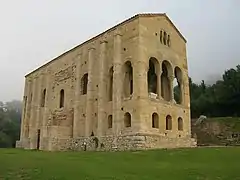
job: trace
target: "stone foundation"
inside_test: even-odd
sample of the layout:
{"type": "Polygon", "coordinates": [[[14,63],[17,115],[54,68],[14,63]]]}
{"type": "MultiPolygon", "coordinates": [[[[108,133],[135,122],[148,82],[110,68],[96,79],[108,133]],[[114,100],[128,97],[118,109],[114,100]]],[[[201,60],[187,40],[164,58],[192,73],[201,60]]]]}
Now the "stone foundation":
{"type": "MultiPolygon", "coordinates": [[[[114,136],[106,136],[98,138],[96,137],[89,137],[87,138],[83,137],[75,139],[71,138],[65,138],[67,139],[61,138],[62,139],[56,138],[42,138],[40,145],[40,150],[55,151],[85,151],[83,150],[90,151],[114,151],[137,150],[155,149],[168,148],[173,148],[192,147],[196,147],[197,144],[195,139],[188,137],[171,138],[166,136],[147,134],[131,134],[129,135],[124,135],[116,137],[114,136]],[[86,146],[83,144],[86,143],[86,146]]],[[[25,141],[17,141],[17,148],[22,148],[29,149],[29,145],[29,141],[25,140],[25,141]]]]}
{"type": "Polygon", "coordinates": [[[27,137],[26,139],[21,139],[23,140],[16,141],[16,148],[19,148],[30,149],[30,141],[27,137]]]}

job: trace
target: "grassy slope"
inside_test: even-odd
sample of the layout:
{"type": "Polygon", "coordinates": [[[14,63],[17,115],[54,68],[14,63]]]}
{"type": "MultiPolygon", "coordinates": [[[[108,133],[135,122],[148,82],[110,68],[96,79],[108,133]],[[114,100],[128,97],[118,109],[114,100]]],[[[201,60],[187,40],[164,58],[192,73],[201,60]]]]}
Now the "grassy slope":
{"type": "Polygon", "coordinates": [[[162,179],[171,180],[189,180],[204,179],[213,180],[218,179],[235,180],[240,179],[240,148],[232,147],[230,148],[205,148],[189,149],[167,150],[142,151],[136,152],[115,152],[110,153],[102,152],[44,152],[28,151],[12,149],[5,149],[0,150],[0,179],[10,179],[23,180],[32,179],[36,180],[40,179],[44,180],[53,179],[63,180],[67,179],[72,180],[86,180],[84,179],[93,180],[125,180],[158,180],[162,179]]]}

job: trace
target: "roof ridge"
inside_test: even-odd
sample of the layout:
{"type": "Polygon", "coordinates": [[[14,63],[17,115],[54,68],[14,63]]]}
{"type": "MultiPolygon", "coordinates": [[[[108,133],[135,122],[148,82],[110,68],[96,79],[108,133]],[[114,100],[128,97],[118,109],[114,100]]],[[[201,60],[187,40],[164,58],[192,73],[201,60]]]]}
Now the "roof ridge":
{"type": "Polygon", "coordinates": [[[42,65],[36,69],[25,75],[25,77],[26,77],[31,74],[43,67],[47,66],[48,65],[52,62],[63,56],[72,51],[100,37],[106,33],[107,33],[115,29],[120,26],[133,20],[139,17],[159,16],[165,16],[167,19],[172,25],[178,33],[183,39],[186,43],[187,42],[183,35],[180,32],[174,24],[166,14],[167,13],[139,13],[134,15],[129,18],[125,19],[125,20],[120,22],[104,31],[83,42],[76,46],[75,46],[67,51],[66,51],[58,56],[54,58],[46,63],[42,65]]]}

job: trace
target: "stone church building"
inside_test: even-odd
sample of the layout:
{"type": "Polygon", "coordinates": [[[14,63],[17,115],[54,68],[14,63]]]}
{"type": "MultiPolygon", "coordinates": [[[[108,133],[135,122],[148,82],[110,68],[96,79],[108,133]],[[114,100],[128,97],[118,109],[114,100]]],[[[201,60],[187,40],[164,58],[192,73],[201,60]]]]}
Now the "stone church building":
{"type": "Polygon", "coordinates": [[[94,37],[59,56],[25,76],[25,85],[23,103],[23,108],[20,140],[16,142],[18,148],[47,150],[51,151],[62,150],[117,150],[140,149],[185,147],[195,146],[196,142],[191,136],[190,105],[187,58],[186,51],[186,40],[166,14],[138,14],[94,37]],[[174,94],[174,80],[178,86],[178,94],[174,94]]]}

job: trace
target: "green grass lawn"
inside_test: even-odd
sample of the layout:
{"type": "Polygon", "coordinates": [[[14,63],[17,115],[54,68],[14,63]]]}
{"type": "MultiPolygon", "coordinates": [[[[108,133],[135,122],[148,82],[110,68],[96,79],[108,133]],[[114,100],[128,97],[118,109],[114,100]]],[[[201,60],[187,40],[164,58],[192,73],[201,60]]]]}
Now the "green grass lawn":
{"type": "Polygon", "coordinates": [[[232,147],[226,148],[200,148],[192,149],[158,150],[147,151],[127,152],[42,152],[13,149],[0,149],[0,180],[4,179],[9,180],[15,179],[18,180],[40,180],[54,180],[120,180],[191,180],[223,180],[240,180],[240,148],[232,147]]]}

